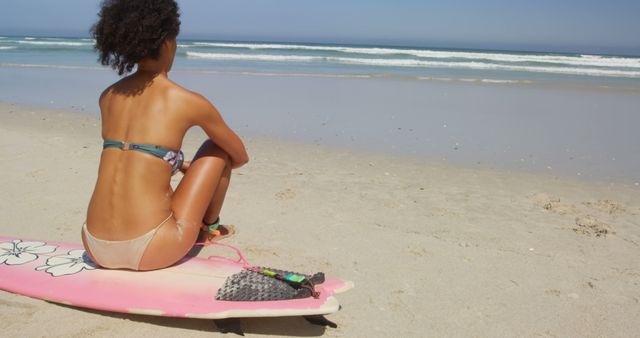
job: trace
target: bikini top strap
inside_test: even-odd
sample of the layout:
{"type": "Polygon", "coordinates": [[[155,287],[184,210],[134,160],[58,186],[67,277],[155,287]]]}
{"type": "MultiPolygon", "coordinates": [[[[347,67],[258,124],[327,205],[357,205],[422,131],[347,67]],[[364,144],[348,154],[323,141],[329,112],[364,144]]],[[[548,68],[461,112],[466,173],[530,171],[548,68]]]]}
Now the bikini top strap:
{"type": "Polygon", "coordinates": [[[110,148],[108,147],[113,147],[121,149],[125,148],[124,147],[124,142],[111,140],[104,140],[103,145],[103,149],[110,148]]]}
{"type": "Polygon", "coordinates": [[[138,150],[149,153],[158,157],[163,157],[169,152],[180,153],[182,150],[176,150],[156,145],[150,144],[141,144],[110,140],[104,140],[103,145],[103,149],[113,147],[125,150],[138,150]]]}
{"type": "Polygon", "coordinates": [[[174,174],[181,168],[184,158],[184,153],[180,150],[175,150],[164,147],[151,144],[141,144],[110,140],[104,140],[103,145],[103,149],[113,147],[125,150],[136,150],[141,151],[162,159],[168,162],[172,166],[172,170],[174,174]]]}

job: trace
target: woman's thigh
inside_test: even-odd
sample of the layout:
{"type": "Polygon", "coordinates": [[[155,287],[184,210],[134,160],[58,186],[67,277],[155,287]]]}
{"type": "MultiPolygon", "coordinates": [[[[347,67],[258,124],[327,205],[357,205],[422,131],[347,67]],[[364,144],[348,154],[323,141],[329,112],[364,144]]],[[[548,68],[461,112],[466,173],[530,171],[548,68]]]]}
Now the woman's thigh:
{"type": "Polygon", "coordinates": [[[204,216],[226,166],[230,164],[228,155],[208,139],[202,145],[196,154],[190,166],[173,194],[172,203],[173,217],[160,227],[149,244],[140,262],[140,270],[146,270],[162,268],[171,265],[186,255],[197,239],[204,216]]]}
{"type": "Polygon", "coordinates": [[[177,220],[173,217],[160,227],[148,245],[140,261],[138,270],[152,270],[167,267],[173,264],[185,256],[197,239],[199,231],[199,225],[185,223],[184,220],[177,220]]]}

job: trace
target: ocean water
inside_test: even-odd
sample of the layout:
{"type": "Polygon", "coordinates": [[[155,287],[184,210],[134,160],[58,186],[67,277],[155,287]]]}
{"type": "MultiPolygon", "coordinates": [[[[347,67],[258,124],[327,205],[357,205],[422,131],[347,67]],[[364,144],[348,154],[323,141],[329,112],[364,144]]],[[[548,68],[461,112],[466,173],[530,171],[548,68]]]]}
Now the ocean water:
{"type": "MultiPolygon", "coordinates": [[[[179,40],[174,69],[205,72],[248,73],[356,77],[396,77],[420,80],[441,80],[496,83],[518,83],[551,82],[598,85],[640,86],[640,57],[547,53],[520,52],[403,47],[316,44],[308,43],[277,43],[179,40]]],[[[31,67],[36,66],[98,68],[92,40],[87,38],[25,37],[1,36],[0,41],[0,67],[31,67]]]]}
{"type": "MultiPolygon", "coordinates": [[[[243,136],[259,136],[436,160],[472,167],[530,171],[582,179],[640,184],[640,132],[640,57],[392,47],[178,40],[179,46],[171,78],[187,88],[203,94],[215,104],[231,127],[243,136]]],[[[97,100],[101,91],[119,78],[115,72],[98,64],[92,40],[80,38],[49,38],[0,36],[0,101],[99,114],[97,100]]]]}

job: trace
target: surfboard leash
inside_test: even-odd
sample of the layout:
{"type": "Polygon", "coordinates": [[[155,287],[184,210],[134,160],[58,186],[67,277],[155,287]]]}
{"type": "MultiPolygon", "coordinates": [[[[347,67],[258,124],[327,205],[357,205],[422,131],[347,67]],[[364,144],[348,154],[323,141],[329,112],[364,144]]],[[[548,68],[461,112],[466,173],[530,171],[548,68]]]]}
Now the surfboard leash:
{"type": "Polygon", "coordinates": [[[203,242],[198,242],[194,244],[203,246],[214,245],[228,248],[235,251],[239,258],[235,260],[225,256],[215,255],[210,256],[206,259],[219,259],[229,261],[235,264],[241,264],[244,269],[258,273],[287,283],[293,286],[308,289],[314,299],[318,299],[320,295],[319,291],[315,290],[315,285],[310,279],[305,276],[289,273],[285,275],[280,274],[274,271],[253,266],[247,260],[239,249],[231,245],[213,241],[207,241],[203,242]]]}

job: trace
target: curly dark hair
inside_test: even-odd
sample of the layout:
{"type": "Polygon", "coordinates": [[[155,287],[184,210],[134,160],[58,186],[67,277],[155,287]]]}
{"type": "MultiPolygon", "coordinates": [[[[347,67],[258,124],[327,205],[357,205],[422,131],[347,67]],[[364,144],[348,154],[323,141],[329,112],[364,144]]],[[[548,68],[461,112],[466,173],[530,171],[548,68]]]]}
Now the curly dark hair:
{"type": "Polygon", "coordinates": [[[94,49],[99,52],[99,60],[101,64],[117,70],[119,75],[131,72],[134,66],[143,59],[148,57],[158,59],[161,45],[168,38],[176,37],[179,32],[180,25],[178,4],[173,0],[104,0],[101,5],[98,21],[92,26],[90,31],[95,40],[94,49]]]}

